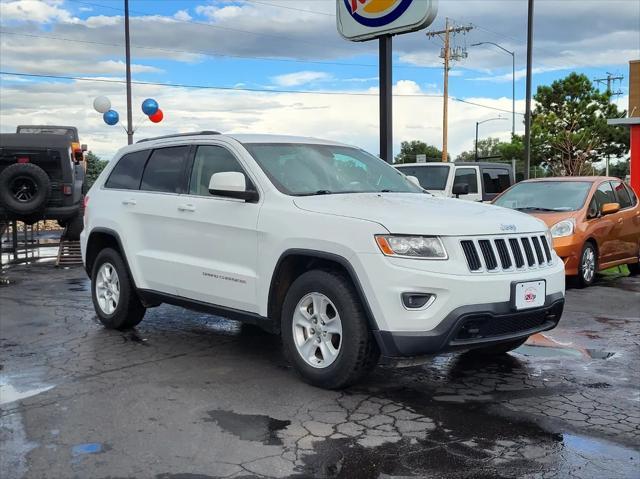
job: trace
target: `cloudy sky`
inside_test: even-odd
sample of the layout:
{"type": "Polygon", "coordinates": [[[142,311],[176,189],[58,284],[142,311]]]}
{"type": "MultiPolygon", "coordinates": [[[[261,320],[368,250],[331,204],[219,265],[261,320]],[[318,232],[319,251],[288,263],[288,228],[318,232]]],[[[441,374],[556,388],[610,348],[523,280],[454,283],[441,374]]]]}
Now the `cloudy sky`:
{"type": "MultiPolygon", "coordinates": [[[[335,0],[130,0],[134,112],[136,139],[179,131],[214,129],[225,132],[259,132],[293,134],[331,138],[361,146],[374,153],[378,153],[377,46],[376,42],[355,43],[344,40],[336,31],[335,0]],[[161,125],[151,124],[140,111],[140,103],[147,97],[157,98],[166,117],[161,125]]],[[[0,99],[0,130],[9,133],[18,124],[48,123],[77,125],[84,143],[106,159],[127,141],[122,125],[108,127],[90,105],[97,95],[106,95],[125,119],[123,0],[0,0],[0,99]],[[82,79],[61,79],[11,75],[7,73],[72,77],[82,79]]],[[[490,45],[471,46],[480,42],[495,42],[516,54],[516,111],[524,112],[524,81],[527,1],[523,0],[440,0],[438,17],[431,28],[441,29],[447,16],[460,25],[473,25],[473,31],[455,38],[457,46],[468,49],[468,58],[455,64],[450,81],[450,150],[454,155],[473,146],[475,122],[501,116],[506,120],[489,122],[481,126],[481,136],[508,137],[511,127],[511,56],[490,45]]],[[[603,78],[609,72],[626,76],[616,87],[623,93],[618,100],[624,108],[628,92],[628,60],[640,58],[640,0],[536,0],[535,22],[534,85],[547,84],[575,70],[594,78],[603,78]]],[[[403,140],[420,139],[441,147],[442,75],[439,39],[428,39],[420,32],[394,38],[394,151],[403,140]]],[[[523,130],[522,115],[517,114],[516,130],[523,130]]]]}

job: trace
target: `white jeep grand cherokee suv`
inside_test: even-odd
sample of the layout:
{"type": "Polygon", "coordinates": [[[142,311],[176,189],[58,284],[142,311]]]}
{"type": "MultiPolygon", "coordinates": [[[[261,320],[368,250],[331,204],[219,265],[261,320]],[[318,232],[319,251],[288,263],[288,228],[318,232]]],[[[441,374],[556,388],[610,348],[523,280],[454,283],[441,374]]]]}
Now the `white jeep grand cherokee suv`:
{"type": "Polygon", "coordinates": [[[444,351],[474,349],[489,354],[504,353],[522,344],[530,334],[556,327],[562,313],[564,301],[564,267],[552,249],[547,226],[531,216],[494,206],[433,197],[385,162],[357,148],[333,142],[306,138],[256,135],[220,135],[212,131],[144,140],[122,149],[108,165],[88,194],[82,238],[83,261],[92,281],[92,298],[98,317],[107,328],[132,328],[141,321],[147,308],[170,303],[256,324],[281,335],[287,355],[305,380],[322,387],[339,388],[354,383],[377,363],[381,353],[386,358],[434,354],[444,351]]]}

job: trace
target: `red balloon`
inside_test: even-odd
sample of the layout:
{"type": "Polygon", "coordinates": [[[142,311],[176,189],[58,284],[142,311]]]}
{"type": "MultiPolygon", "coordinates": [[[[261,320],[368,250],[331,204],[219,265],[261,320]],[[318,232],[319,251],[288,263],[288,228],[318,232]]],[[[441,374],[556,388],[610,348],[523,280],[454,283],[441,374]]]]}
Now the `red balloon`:
{"type": "Polygon", "coordinates": [[[162,111],[163,110],[159,109],[154,114],[149,116],[150,121],[151,121],[154,123],[160,123],[163,119],[164,116],[162,111]]]}

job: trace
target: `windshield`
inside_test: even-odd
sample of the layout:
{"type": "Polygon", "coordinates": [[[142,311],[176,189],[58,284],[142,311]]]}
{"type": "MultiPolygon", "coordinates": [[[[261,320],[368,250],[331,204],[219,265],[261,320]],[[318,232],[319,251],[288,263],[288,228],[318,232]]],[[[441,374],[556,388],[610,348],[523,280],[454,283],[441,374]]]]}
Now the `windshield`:
{"type": "Polygon", "coordinates": [[[576,211],[584,205],[587,195],[592,185],[592,182],[566,181],[537,181],[535,182],[523,182],[516,185],[505,193],[495,201],[496,205],[523,211],[576,211]]]}
{"type": "Polygon", "coordinates": [[[359,149],[333,145],[256,143],[244,145],[279,191],[295,196],[347,193],[378,192],[420,193],[424,191],[412,183],[401,173],[382,160],[359,149]]]}
{"type": "Polygon", "coordinates": [[[414,176],[418,179],[421,186],[427,190],[445,190],[450,169],[449,166],[443,165],[437,166],[416,166],[398,167],[405,175],[414,176]]]}

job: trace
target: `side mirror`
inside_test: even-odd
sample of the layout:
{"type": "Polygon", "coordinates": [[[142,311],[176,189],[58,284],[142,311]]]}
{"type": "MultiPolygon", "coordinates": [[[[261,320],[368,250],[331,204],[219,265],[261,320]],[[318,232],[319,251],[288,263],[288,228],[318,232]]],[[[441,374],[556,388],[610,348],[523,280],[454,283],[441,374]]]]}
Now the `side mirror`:
{"type": "Polygon", "coordinates": [[[420,187],[421,187],[420,183],[417,177],[410,175],[406,175],[407,179],[417,186],[420,187]]]}
{"type": "Polygon", "coordinates": [[[462,184],[458,183],[460,184],[454,184],[452,189],[452,193],[457,199],[461,195],[465,195],[469,194],[469,185],[467,184],[462,184]]]}
{"type": "Polygon", "coordinates": [[[81,150],[84,152],[85,152],[89,149],[88,148],[86,144],[82,144],[81,146],[81,150]]]}
{"type": "Polygon", "coordinates": [[[619,211],[620,209],[620,204],[618,203],[606,203],[602,205],[601,212],[603,216],[606,215],[613,214],[619,211]]]}
{"type": "Polygon", "coordinates": [[[258,199],[258,193],[255,191],[246,189],[246,179],[244,174],[240,172],[220,172],[212,175],[209,184],[209,191],[212,195],[232,198],[244,200],[248,202],[256,202],[258,199]]]}

